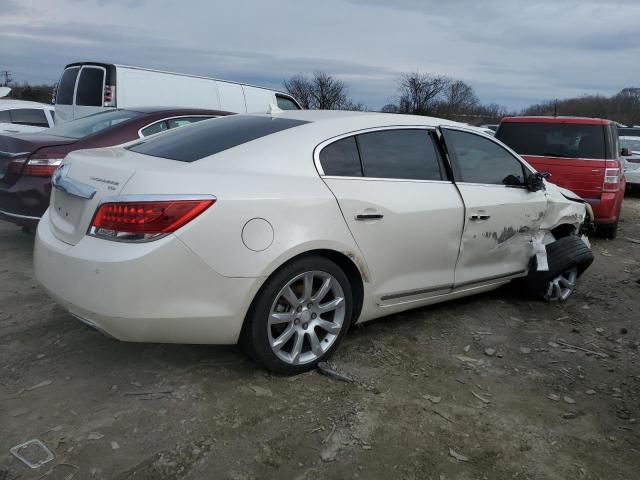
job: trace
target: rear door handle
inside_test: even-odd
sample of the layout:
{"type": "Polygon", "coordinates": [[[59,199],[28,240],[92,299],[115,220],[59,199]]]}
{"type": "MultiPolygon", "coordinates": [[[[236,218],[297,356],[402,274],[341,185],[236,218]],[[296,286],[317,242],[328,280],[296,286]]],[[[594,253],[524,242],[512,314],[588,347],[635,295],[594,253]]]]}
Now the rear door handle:
{"type": "Polygon", "coordinates": [[[365,214],[357,214],[355,218],[360,221],[369,220],[377,220],[381,219],[385,216],[384,215],[380,213],[369,213],[365,214]]]}
{"type": "Polygon", "coordinates": [[[479,221],[486,220],[490,219],[491,216],[487,214],[474,214],[469,217],[469,219],[472,221],[479,221]]]}

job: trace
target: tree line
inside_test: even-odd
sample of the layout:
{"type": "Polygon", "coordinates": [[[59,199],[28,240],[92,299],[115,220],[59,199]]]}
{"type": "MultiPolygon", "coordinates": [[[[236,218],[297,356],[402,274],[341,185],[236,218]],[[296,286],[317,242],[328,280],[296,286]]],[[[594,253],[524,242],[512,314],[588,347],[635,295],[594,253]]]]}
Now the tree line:
{"type": "MultiPolygon", "coordinates": [[[[505,115],[564,115],[608,118],[630,126],[640,124],[640,88],[625,88],[612,96],[588,95],[560,100],[551,100],[532,105],[518,112],[510,111],[505,107],[495,103],[485,104],[481,103],[472,86],[461,80],[435,74],[413,72],[400,75],[397,82],[395,94],[380,111],[391,113],[402,113],[442,117],[473,124],[496,123],[505,115]]],[[[360,102],[354,101],[349,95],[349,89],[346,83],[325,72],[317,71],[310,75],[296,74],[283,82],[284,89],[298,100],[304,109],[368,110],[367,106],[360,102]]],[[[21,84],[7,82],[12,89],[8,98],[50,103],[54,86],[21,84]]]]}

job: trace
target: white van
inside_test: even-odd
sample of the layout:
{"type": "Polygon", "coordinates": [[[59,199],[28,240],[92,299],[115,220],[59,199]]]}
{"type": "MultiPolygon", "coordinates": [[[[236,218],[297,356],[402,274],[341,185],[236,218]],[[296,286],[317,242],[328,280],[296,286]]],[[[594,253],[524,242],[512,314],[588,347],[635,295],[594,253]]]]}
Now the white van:
{"type": "Polygon", "coordinates": [[[141,106],[162,106],[204,108],[240,113],[268,111],[270,104],[276,104],[281,110],[301,109],[296,100],[288,94],[250,85],[198,76],[153,70],[144,68],[92,62],[80,62],[66,65],[54,94],[56,123],[66,122],[111,108],[127,108],[141,106]]]}

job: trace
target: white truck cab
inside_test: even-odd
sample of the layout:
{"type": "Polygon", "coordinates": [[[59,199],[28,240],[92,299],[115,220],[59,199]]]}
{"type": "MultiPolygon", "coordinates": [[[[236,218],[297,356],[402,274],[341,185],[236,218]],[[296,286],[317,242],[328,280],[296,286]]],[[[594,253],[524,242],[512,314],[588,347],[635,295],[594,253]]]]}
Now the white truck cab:
{"type": "Polygon", "coordinates": [[[270,104],[276,104],[281,110],[302,109],[297,101],[288,94],[256,86],[199,76],[153,70],[144,68],[93,62],[79,62],[66,65],[54,95],[55,101],[56,123],[66,122],[112,108],[124,108],[143,105],[147,106],[164,105],[222,110],[237,113],[267,112],[270,104]]]}

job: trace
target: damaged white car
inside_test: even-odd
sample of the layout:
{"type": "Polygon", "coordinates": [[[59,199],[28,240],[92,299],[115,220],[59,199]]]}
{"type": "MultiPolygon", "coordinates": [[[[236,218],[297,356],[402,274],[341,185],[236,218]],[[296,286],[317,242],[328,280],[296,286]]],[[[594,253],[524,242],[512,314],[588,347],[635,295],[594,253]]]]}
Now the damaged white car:
{"type": "Polygon", "coordinates": [[[239,115],[200,122],[126,147],[72,152],[54,176],[51,207],[39,223],[35,248],[35,274],[51,296],[80,320],[123,341],[240,344],[267,369],[292,374],[312,368],[335,350],[350,325],[406,310],[494,289],[517,278],[530,291],[549,301],[564,300],[573,292],[578,277],[593,261],[591,250],[578,233],[589,208],[582,200],[546,181],[509,148],[472,128],[436,118],[372,113],[278,110],[265,115],[239,115]]]}

